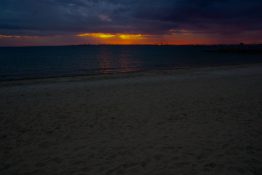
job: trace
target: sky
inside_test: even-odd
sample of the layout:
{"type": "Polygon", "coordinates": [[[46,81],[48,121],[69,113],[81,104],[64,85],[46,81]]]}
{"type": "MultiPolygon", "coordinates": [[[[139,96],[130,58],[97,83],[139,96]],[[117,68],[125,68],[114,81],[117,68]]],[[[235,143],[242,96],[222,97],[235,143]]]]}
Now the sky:
{"type": "Polygon", "coordinates": [[[262,0],[0,0],[0,46],[63,45],[94,44],[174,44],[178,45],[191,44],[220,44],[249,43],[262,43],[262,0]]]}

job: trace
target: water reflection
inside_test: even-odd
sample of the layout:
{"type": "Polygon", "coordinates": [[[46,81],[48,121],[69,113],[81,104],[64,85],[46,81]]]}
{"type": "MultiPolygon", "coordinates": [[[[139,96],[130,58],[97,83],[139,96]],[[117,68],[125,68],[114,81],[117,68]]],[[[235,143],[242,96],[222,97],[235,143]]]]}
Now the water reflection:
{"type": "Polygon", "coordinates": [[[119,71],[123,73],[139,71],[141,66],[141,62],[134,60],[134,55],[131,54],[132,51],[125,48],[122,48],[120,51],[120,52],[118,56],[119,71]]]}
{"type": "Polygon", "coordinates": [[[110,50],[110,49],[105,48],[101,48],[98,54],[100,55],[98,56],[100,68],[100,73],[104,74],[111,73],[112,71],[112,62],[111,57],[112,59],[112,54],[110,50]]]}
{"type": "Polygon", "coordinates": [[[111,73],[118,72],[122,73],[135,72],[140,70],[141,66],[141,62],[135,60],[134,57],[136,57],[132,54],[132,50],[129,48],[113,47],[115,48],[101,48],[99,54],[100,73],[106,74],[111,73]]]}

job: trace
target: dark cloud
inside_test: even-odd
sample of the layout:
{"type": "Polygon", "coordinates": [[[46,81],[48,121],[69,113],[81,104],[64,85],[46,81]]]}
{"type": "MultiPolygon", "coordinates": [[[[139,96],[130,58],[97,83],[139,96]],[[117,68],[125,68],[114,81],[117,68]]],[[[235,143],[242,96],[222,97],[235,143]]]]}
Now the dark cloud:
{"type": "Polygon", "coordinates": [[[174,24],[174,29],[180,29],[191,30],[201,32],[215,32],[217,33],[234,32],[238,31],[239,32],[250,30],[262,30],[262,1],[258,0],[240,1],[242,0],[214,0],[210,1],[202,0],[176,0],[178,1],[173,1],[166,5],[155,4],[151,9],[147,7],[141,10],[136,14],[138,18],[141,18],[151,20],[156,20],[170,22],[174,24]]]}
{"type": "Polygon", "coordinates": [[[210,1],[204,0],[127,0],[24,0],[0,0],[0,34],[38,35],[48,35],[71,34],[85,32],[89,32],[148,33],[153,34],[166,33],[170,31],[185,31],[224,34],[231,34],[237,32],[243,32],[262,31],[262,0],[214,0],[210,1]]]}

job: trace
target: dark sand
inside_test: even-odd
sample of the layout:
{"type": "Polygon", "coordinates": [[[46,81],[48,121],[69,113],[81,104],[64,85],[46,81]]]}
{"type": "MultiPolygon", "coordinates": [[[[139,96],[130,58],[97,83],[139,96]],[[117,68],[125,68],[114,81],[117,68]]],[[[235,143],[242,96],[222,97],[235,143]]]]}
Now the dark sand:
{"type": "Polygon", "coordinates": [[[89,78],[81,77],[57,79],[4,82],[0,82],[0,174],[81,174],[94,175],[135,174],[159,175],[206,174],[229,175],[242,174],[247,175],[262,174],[262,65],[250,65],[222,68],[204,68],[198,69],[144,73],[104,78],[89,78]]]}

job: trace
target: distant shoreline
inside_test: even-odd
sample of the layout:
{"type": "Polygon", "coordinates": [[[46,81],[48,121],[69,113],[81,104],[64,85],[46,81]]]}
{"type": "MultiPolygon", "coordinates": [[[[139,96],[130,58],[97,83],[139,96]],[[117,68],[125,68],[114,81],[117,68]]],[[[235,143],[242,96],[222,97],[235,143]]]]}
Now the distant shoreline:
{"type": "MultiPolygon", "coordinates": [[[[135,46],[163,46],[186,47],[190,47],[194,46],[195,47],[199,47],[203,46],[206,47],[211,46],[209,47],[220,46],[224,46],[228,47],[235,46],[239,46],[242,44],[187,44],[183,45],[167,44],[121,44],[123,45],[119,44],[81,44],[77,45],[43,45],[35,46],[31,45],[19,46],[0,46],[0,48],[23,48],[30,47],[28,48],[35,47],[73,47],[98,46],[118,46],[122,47],[135,46]]],[[[258,46],[262,47],[262,43],[257,43],[259,44],[244,44],[244,46],[258,46]]]]}

